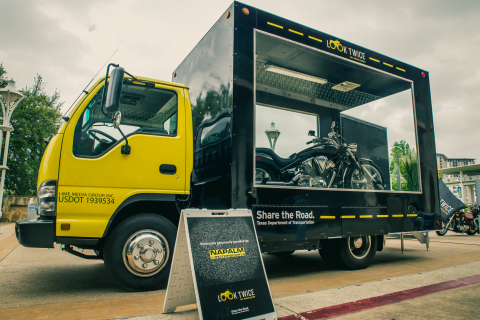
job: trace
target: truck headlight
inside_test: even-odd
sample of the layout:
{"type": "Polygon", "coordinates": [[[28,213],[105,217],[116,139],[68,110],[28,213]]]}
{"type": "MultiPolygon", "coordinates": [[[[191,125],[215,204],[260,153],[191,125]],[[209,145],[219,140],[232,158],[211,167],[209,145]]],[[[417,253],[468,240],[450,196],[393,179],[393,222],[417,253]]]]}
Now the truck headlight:
{"type": "Polygon", "coordinates": [[[39,215],[48,216],[56,216],[56,180],[50,180],[42,183],[39,188],[37,201],[38,207],[38,211],[39,215]]]}

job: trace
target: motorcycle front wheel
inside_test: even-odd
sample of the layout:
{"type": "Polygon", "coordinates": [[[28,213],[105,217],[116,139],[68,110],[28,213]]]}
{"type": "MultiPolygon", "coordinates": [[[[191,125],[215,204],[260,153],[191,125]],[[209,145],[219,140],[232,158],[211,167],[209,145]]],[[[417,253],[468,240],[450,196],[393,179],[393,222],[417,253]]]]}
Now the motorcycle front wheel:
{"type": "Polygon", "coordinates": [[[375,185],[369,184],[363,172],[361,172],[357,169],[350,169],[346,176],[345,187],[351,189],[360,189],[383,190],[383,176],[379,167],[369,160],[359,160],[360,165],[369,173],[374,182],[375,185]]]}
{"type": "Polygon", "coordinates": [[[442,229],[438,231],[436,231],[436,234],[439,236],[444,236],[447,232],[448,231],[445,227],[446,224],[443,221],[442,223],[442,229]]]}

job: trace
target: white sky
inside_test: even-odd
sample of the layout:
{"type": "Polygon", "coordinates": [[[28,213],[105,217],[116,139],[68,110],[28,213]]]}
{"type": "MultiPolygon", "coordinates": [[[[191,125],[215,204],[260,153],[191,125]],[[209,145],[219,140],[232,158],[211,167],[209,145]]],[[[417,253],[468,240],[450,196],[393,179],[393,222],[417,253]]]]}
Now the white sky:
{"type": "MultiPolygon", "coordinates": [[[[36,0],[0,0],[1,15],[0,22],[1,37],[0,62],[20,88],[32,85],[36,73],[41,74],[47,83],[47,93],[58,89],[67,109],[106,60],[118,49],[112,61],[123,66],[131,73],[171,81],[171,73],[232,2],[224,0],[181,0],[175,1],[153,0],[86,0],[80,1],[36,0]]],[[[480,149],[476,145],[480,134],[479,118],[480,94],[480,60],[476,57],[480,49],[480,1],[415,0],[397,1],[376,0],[370,1],[326,0],[244,0],[245,3],[392,57],[430,72],[437,152],[445,154],[449,157],[473,157],[480,163],[480,149]]],[[[104,68],[98,76],[106,72],[104,68]]]]}

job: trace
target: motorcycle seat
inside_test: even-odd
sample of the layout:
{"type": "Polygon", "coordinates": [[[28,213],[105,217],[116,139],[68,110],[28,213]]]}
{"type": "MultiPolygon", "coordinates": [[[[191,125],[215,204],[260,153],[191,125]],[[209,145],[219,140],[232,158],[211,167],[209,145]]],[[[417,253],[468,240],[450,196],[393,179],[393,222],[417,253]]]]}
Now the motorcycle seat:
{"type": "Polygon", "coordinates": [[[264,154],[269,156],[278,166],[283,168],[284,167],[292,163],[296,160],[297,154],[298,153],[295,153],[286,158],[279,157],[275,152],[268,148],[256,148],[256,152],[257,156],[263,153],[264,154]]]}

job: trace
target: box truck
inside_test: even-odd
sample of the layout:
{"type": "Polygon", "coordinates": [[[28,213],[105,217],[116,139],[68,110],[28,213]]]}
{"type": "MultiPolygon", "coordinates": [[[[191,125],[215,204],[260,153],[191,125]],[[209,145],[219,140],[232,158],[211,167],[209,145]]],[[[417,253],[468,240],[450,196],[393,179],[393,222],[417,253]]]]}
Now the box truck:
{"type": "Polygon", "coordinates": [[[353,269],[366,268],[383,245],[383,237],[389,233],[438,229],[440,219],[433,121],[428,72],[347,41],[235,1],[172,73],[172,82],[130,75],[134,68],[113,67],[112,72],[91,87],[72,110],[48,145],[43,157],[38,178],[38,220],[17,222],[16,231],[19,242],[26,247],[52,248],[56,242],[66,251],[84,258],[103,259],[110,274],[117,283],[129,290],[151,290],[163,285],[169,274],[180,210],[190,208],[217,210],[242,208],[252,210],[261,251],[284,256],[298,250],[317,250],[327,263],[353,269]],[[396,140],[410,147],[400,159],[409,168],[400,178],[390,177],[390,148],[396,140]],[[78,249],[94,249],[95,255],[86,255],[78,249]]]}

